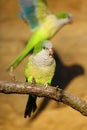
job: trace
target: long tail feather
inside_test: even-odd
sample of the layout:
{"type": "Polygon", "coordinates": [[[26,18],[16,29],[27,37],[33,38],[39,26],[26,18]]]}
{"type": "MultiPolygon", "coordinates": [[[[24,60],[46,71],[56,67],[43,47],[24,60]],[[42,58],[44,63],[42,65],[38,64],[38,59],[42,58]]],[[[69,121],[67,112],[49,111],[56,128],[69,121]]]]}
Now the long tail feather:
{"type": "Polygon", "coordinates": [[[37,96],[33,95],[29,95],[28,99],[25,110],[24,117],[26,118],[28,115],[30,117],[32,112],[36,112],[35,111],[37,107],[36,102],[37,96]]]}

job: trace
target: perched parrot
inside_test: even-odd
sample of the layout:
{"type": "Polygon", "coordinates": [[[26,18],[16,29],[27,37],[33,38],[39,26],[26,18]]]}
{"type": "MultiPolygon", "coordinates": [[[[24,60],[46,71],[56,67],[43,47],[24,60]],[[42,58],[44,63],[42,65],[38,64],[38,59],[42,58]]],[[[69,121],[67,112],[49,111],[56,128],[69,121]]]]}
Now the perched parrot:
{"type": "Polygon", "coordinates": [[[51,13],[51,12],[48,8],[46,0],[19,0],[19,4],[22,11],[23,12],[19,15],[28,23],[29,23],[34,33],[33,34],[31,38],[28,42],[25,48],[24,49],[16,59],[9,65],[8,69],[10,69],[10,68],[12,65],[14,69],[23,59],[39,42],[43,42],[44,40],[48,40],[52,38],[60,29],[61,28],[66,24],[71,23],[72,19],[72,15],[70,13],[62,12],[55,14],[51,13]]]}
{"type": "MultiPolygon", "coordinates": [[[[51,84],[51,81],[54,75],[56,64],[54,57],[53,59],[53,54],[52,43],[50,41],[46,40],[46,41],[38,43],[35,47],[33,53],[29,58],[26,65],[25,72],[26,82],[32,82],[34,78],[35,80],[35,82],[39,84],[43,84],[48,85],[46,84],[51,84]]],[[[33,95],[30,94],[28,99],[25,111],[24,117],[26,118],[28,115],[30,118],[31,113],[35,111],[37,107],[36,102],[36,100],[37,96],[33,95]]]]}

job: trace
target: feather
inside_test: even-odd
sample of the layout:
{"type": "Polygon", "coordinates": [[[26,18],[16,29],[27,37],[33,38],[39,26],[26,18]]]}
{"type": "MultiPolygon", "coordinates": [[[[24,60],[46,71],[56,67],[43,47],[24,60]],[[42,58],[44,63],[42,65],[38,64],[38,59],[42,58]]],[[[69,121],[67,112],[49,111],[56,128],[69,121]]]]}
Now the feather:
{"type": "Polygon", "coordinates": [[[35,29],[38,25],[38,20],[36,16],[35,7],[35,6],[32,0],[19,0],[19,4],[22,12],[24,14],[26,15],[24,15],[25,19],[32,29],[35,29]]]}
{"type": "Polygon", "coordinates": [[[19,0],[19,5],[21,9],[23,16],[22,18],[26,21],[27,21],[27,22],[30,26],[32,30],[35,30],[38,26],[44,22],[44,20],[46,17],[47,16],[51,13],[48,8],[46,0],[19,0]]]}

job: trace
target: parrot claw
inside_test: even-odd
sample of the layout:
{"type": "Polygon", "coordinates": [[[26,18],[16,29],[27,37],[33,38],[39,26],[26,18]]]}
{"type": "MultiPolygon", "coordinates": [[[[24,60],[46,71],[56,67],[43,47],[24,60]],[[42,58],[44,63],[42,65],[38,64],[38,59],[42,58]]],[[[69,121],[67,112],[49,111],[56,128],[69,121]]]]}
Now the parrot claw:
{"type": "Polygon", "coordinates": [[[14,82],[18,82],[17,81],[13,72],[13,67],[11,67],[9,73],[10,76],[12,81],[14,82]]]}
{"type": "Polygon", "coordinates": [[[35,78],[32,78],[32,84],[34,84],[35,86],[36,82],[35,78]]]}
{"type": "Polygon", "coordinates": [[[59,86],[57,84],[56,89],[59,90],[59,86]]]}
{"type": "Polygon", "coordinates": [[[44,85],[45,89],[47,89],[48,85],[46,82],[44,85]]]}
{"type": "Polygon", "coordinates": [[[62,88],[61,90],[57,84],[56,88],[57,89],[55,90],[60,92],[59,102],[62,101],[63,92],[62,88]]]}

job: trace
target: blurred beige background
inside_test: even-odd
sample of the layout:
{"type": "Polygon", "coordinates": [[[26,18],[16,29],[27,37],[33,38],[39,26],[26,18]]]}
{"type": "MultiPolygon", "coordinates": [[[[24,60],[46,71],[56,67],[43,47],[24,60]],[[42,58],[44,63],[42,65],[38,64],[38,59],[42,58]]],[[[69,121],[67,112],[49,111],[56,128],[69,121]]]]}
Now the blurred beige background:
{"type": "MultiPolygon", "coordinates": [[[[73,94],[78,96],[83,99],[87,101],[87,1],[85,0],[48,0],[48,4],[51,10],[55,13],[58,11],[67,11],[72,13],[74,21],[72,25],[68,25],[63,28],[52,40],[54,44],[54,48],[55,48],[58,54],[59,59],[62,61],[62,65],[67,67],[65,68],[70,68],[70,66],[77,65],[81,66],[84,70],[84,74],[78,74],[78,76],[74,76],[69,82],[64,85],[67,91],[73,94]]],[[[24,119],[23,115],[27,98],[27,96],[23,95],[10,95],[0,94],[0,130],[33,130],[42,130],[46,129],[51,130],[57,129],[62,130],[66,129],[67,130],[86,130],[87,128],[87,117],[82,116],[80,113],[65,105],[56,103],[55,101],[50,101],[45,109],[39,114],[35,120],[30,121],[30,119],[24,119]]],[[[10,80],[9,74],[10,73],[6,72],[6,68],[13,59],[21,52],[25,45],[26,41],[30,38],[32,34],[29,27],[20,19],[19,19],[17,15],[18,15],[19,9],[17,0],[13,1],[11,0],[5,1],[7,0],[0,0],[0,62],[0,80],[1,80],[5,81],[10,80]]],[[[17,80],[24,81],[25,79],[24,74],[24,70],[26,59],[26,57],[22,62],[14,71],[17,80]]],[[[64,71],[60,74],[62,74],[63,78],[65,73],[65,78],[68,77],[67,73],[69,73],[64,71]]],[[[38,98],[38,107],[41,102],[42,102],[42,98],[38,98]]],[[[62,75],[59,75],[59,80],[61,76],[62,75]]],[[[77,71],[76,69],[75,72],[77,71]]]]}

